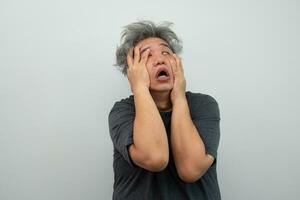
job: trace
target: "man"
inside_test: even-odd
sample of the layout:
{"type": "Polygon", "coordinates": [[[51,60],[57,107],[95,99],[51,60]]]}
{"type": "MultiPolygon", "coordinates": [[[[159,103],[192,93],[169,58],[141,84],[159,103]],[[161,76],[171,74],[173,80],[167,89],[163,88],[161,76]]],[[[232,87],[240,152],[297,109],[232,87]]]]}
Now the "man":
{"type": "Polygon", "coordinates": [[[170,22],[157,25],[150,21],[140,21],[126,26],[122,35],[122,43],[118,48],[116,54],[116,63],[128,78],[131,87],[132,95],[115,103],[109,114],[109,129],[114,148],[114,186],[113,199],[118,200],[183,200],[187,199],[208,200],[221,200],[217,178],[216,169],[217,150],[220,136],[219,119],[219,109],[216,100],[211,96],[199,93],[186,92],[186,83],[182,63],[178,55],[181,49],[181,43],[177,36],[170,28],[170,22]]]}

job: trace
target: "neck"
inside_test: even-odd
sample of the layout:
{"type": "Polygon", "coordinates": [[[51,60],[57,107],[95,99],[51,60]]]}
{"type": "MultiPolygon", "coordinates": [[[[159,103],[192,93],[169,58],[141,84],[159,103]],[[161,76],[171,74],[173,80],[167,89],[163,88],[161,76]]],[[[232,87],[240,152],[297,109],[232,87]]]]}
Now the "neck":
{"type": "Polygon", "coordinates": [[[165,112],[173,110],[172,109],[172,104],[170,98],[170,91],[162,91],[164,92],[158,91],[150,91],[151,95],[159,111],[165,112]]]}

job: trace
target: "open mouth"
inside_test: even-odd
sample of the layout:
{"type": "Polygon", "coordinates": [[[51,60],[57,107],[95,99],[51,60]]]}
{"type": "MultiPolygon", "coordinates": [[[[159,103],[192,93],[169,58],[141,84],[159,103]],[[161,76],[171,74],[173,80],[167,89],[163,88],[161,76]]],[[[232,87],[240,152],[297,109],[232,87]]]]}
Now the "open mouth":
{"type": "Polygon", "coordinates": [[[168,76],[167,72],[163,71],[161,71],[158,75],[158,77],[164,76],[168,76]]]}
{"type": "Polygon", "coordinates": [[[161,81],[165,81],[169,79],[169,74],[167,70],[162,68],[163,69],[158,70],[157,74],[156,75],[156,79],[161,81]]]}

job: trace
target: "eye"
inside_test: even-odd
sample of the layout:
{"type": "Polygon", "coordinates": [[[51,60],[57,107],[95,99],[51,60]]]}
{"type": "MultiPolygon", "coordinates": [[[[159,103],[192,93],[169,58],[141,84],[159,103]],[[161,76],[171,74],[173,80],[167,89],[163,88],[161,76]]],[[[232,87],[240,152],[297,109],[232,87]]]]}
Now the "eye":
{"type": "Polygon", "coordinates": [[[171,54],[167,51],[163,51],[162,54],[164,55],[168,55],[171,54]]]}

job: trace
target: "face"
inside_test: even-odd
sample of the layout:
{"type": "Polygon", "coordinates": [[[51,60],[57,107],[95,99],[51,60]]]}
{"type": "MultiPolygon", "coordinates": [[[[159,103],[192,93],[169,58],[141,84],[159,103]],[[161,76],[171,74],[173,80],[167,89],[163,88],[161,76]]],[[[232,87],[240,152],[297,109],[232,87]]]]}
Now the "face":
{"type": "Polygon", "coordinates": [[[136,45],[141,45],[140,49],[140,53],[142,54],[146,51],[144,50],[150,49],[150,50],[148,58],[146,65],[150,80],[150,90],[155,91],[159,91],[163,92],[172,90],[174,81],[173,74],[170,62],[172,58],[174,61],[173,53],[166,42],[163,40],[159,38],[148,38],[146,39],[141,41],[136,45]]]}

